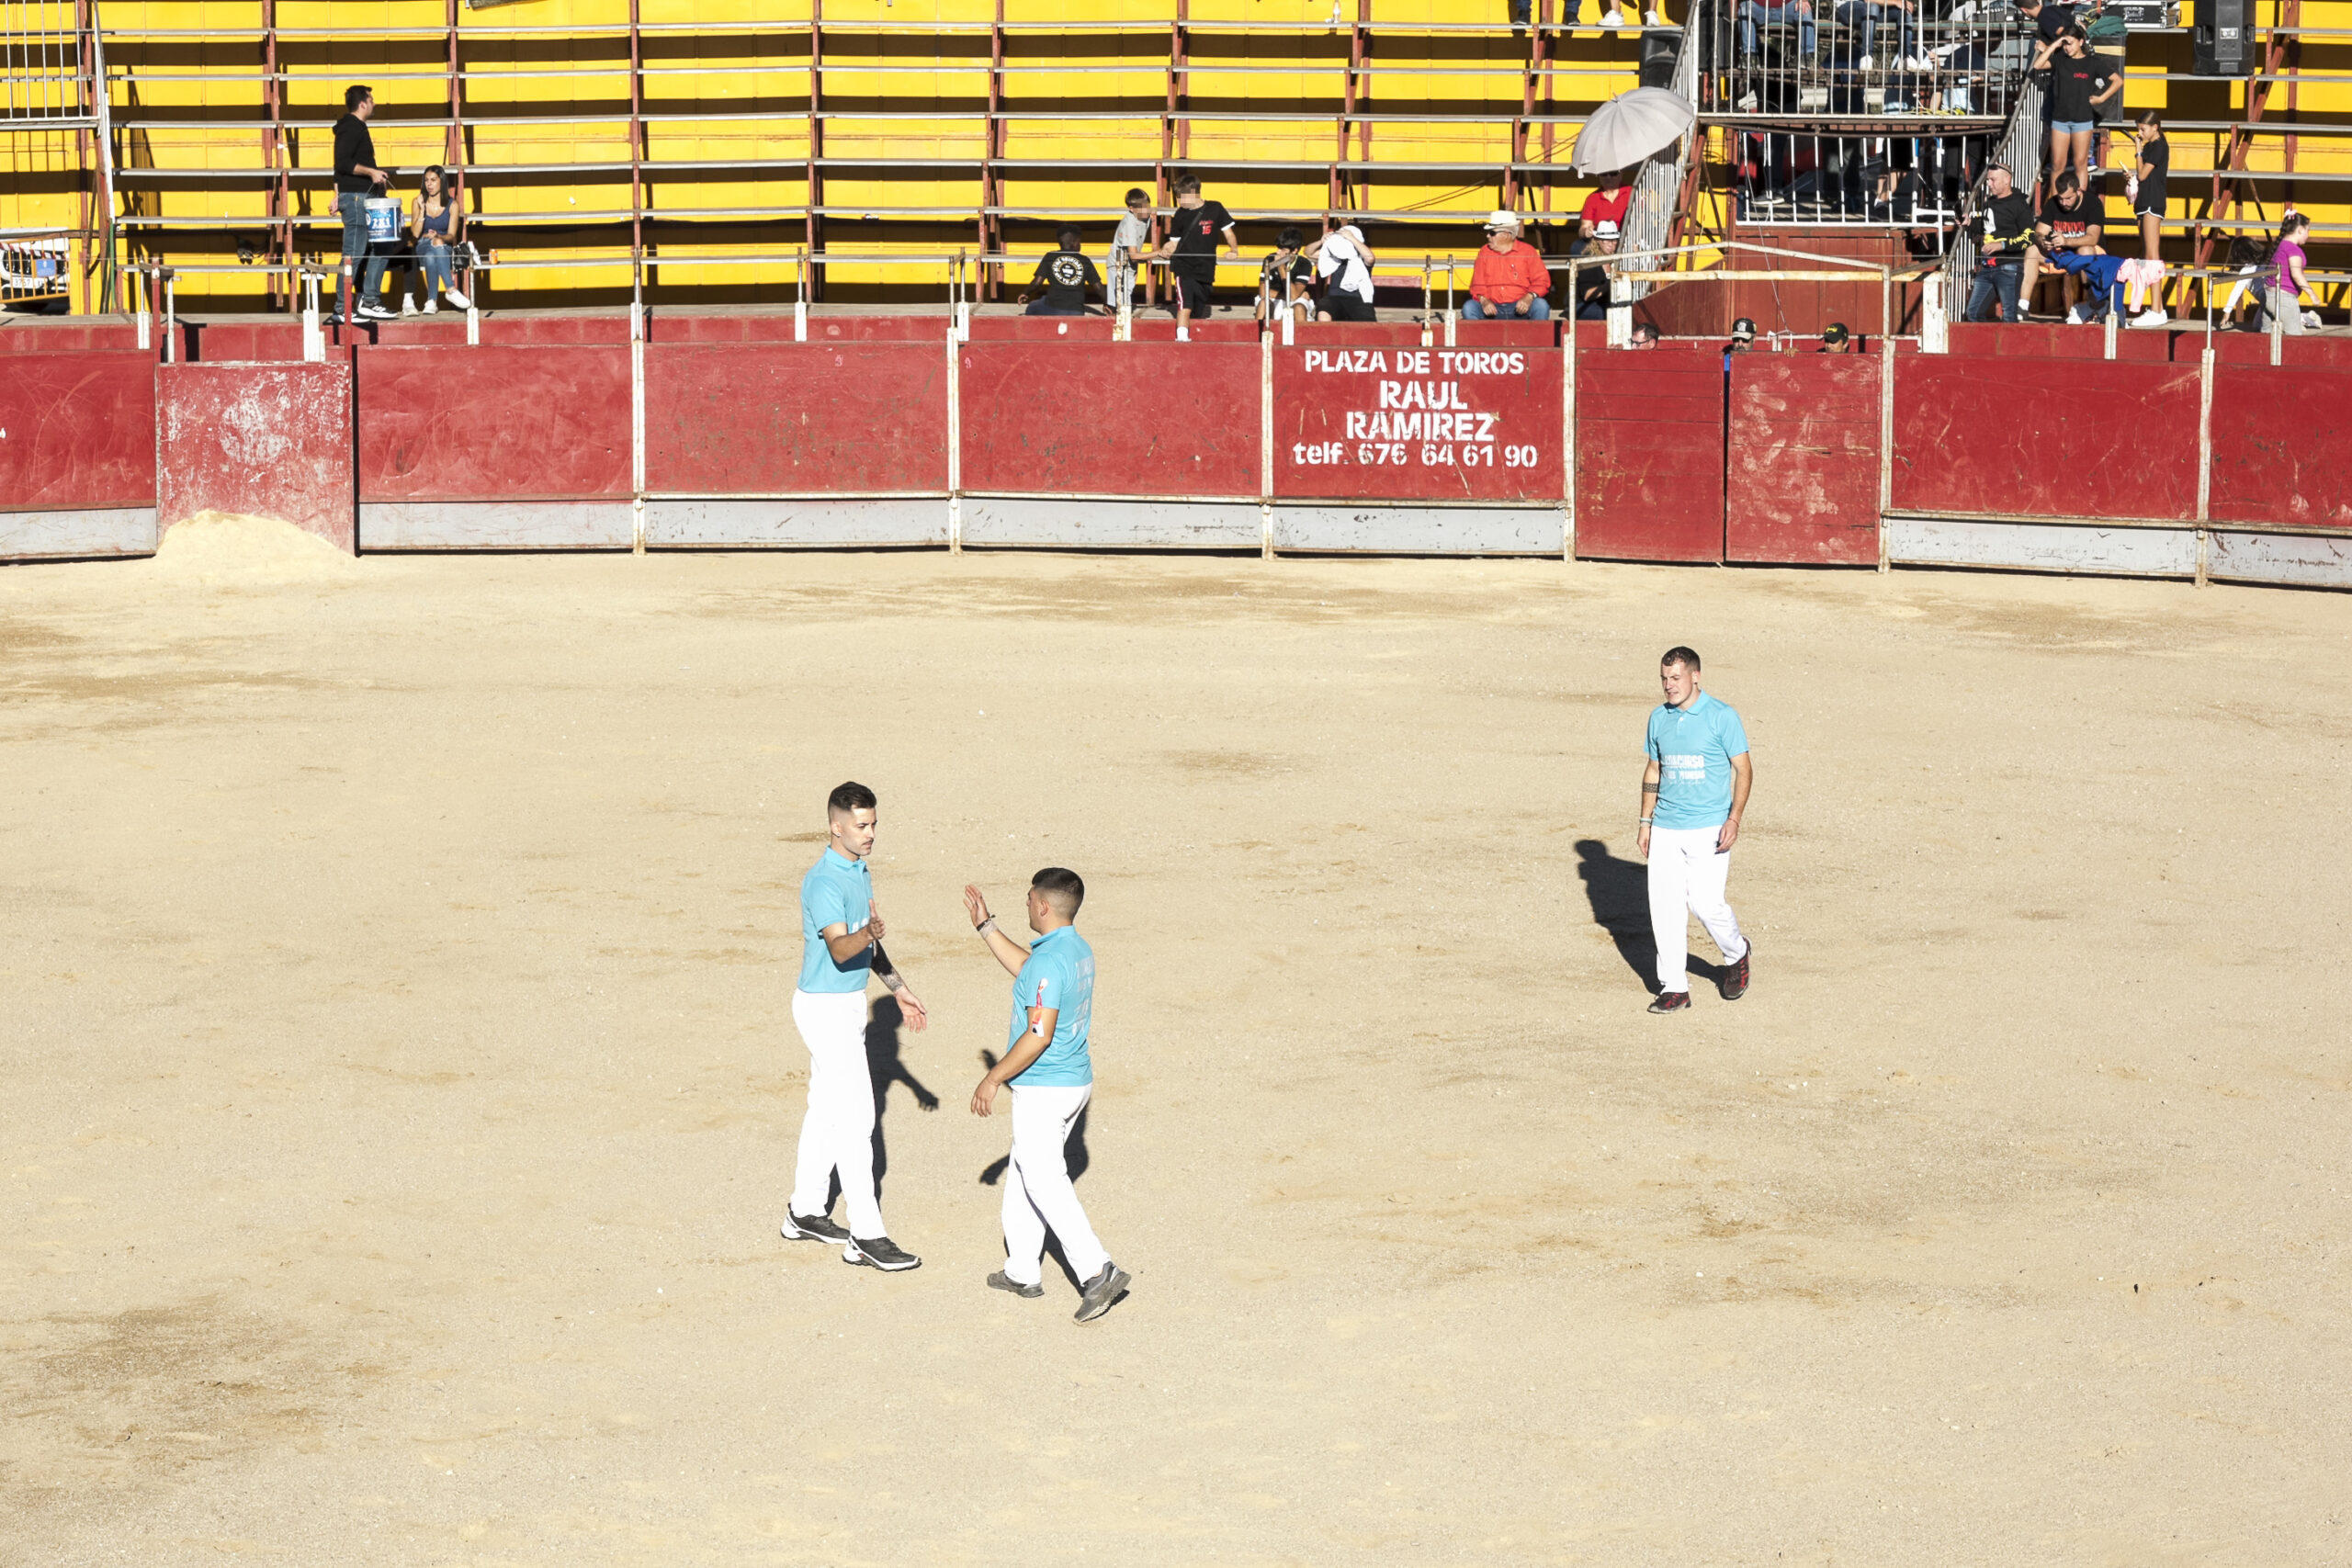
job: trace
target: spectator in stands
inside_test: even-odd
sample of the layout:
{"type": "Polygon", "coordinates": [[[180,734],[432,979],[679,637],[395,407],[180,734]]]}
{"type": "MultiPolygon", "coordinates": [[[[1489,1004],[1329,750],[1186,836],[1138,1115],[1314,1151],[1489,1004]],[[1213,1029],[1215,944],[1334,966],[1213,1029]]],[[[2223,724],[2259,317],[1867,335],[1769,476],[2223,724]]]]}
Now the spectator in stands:
{"type": "Polygon", "coordinates": [[[1119,221],[1114,237],[1110,258],[1109,302],[1114,311],[1133,302],[1136,259],[1148,254],[1153,248],[1152,229],[1157,211],[1152,197],[1139,187],[1130,189],[1125,197],[1125,214],[1119,221]]]}
{"type": "Polygon", "coordinates": [[[2123,123],[2124,90],[2122,84],[2125,75],[2129,25],[2118,0],[2094,0],[2075,19],[2085,29],[2092,54],[2119,85],[2105,101],[2094,138],[2089,168],[2094,183],[2107,165],[2110,148],[2110,128],[2123,123]]]}
{"type": "Polygon", "coordinates": [[[1028,289],[1018,297],[1027,316],[1052,317],[1086,316],[1087,290],[1103,287],[1092,261],[1082,253],[1082,235],[1075,227],[1064,227],[1057,231],[1057,249],[1045,254],[1038,264],[1028,289]]]}
{"type": "Polygon", "coordinates": [[[2025,197],[2016,191],[2009,170],[1996,163],[1988,169],[1985,180],[1985,202],[1980,213],[1979,264],[1963,319],[1972,321],[1987,320],[1986,311],[1997,297],[2001,321],[2018,321],[2019,295],[2024,254],[2034,227],[2032,209],[2025,197]]]}
{"type": "Polygon", "coordinates": [[[1612,239],[1620,232],[1629,211],[1633,192],[1619,171],[1611,171],[1600,175],[1600,187],[1588,196],[1579,211],[1577,239],[1588,242],[1598,236],[1604,225],[1612,239]]]}
{"type": "Polygon", "coordinates": [[[1820,352],[1826,355],[1847,355],[1860,352],[1860,345],[1854,341],[1847,325],[1841,321],[1832,321],[1822,333],[1820,352]]]}
{"type": "MultiPolygon", "coordinates": [[[[2143,275],[2151,283],[2161,277],[2161,228],[2166,203],[2166,186],[2169,165],[2169,143],[2164,134],[2161,116],[2153,109],[2140,115],[2135,129],[2136,148],[2126,186],[2142,242],[2143,275]]],[[[2169,323],[2159,293],[2147,299],[2145,308],[2129,322],[2134,327],[2156,327],[2169,323]]],[[[2139,297],[2136,284],[2132,295],[2139,297]]]]}
{"type": "Polygon", "coordinates": [[[1660,331],[1654,323],[1645,321],[1633,323],[1630,347],[1639,350],[1655,349],[1660,340],[1660,331]]]}
{"type": "MultiPolygon", "coordinates": [[[[1606,265],[1572,270],[1575,320],[1605,321],[1611,296],[1611,267],[1606,265]]],[[[1606,225],[1611,231],[1596,235],[1591,241],[1578,243],[1576,253],[1578,258],[1614,256],[1619,248],[1619,238],[1612,225],[1606,225]]]]}
{"type": "MultiPolygon", "coordinates": [[[[2043,269],[2055,269],[2055,258],[2069,251],[2099,253],[2104,234],[2103,203],[2086,194],[2083,182],[2070,170],[2056,176],[2051,199],[2044,204],[2034,226],[2033,242],[2025,254],[2021,281],[2021,299],[2030,315],[2037,284],[2043,269]]],[[[2076,301],[2069,296],[2063,302],[2070,307],[2076,301]]]]}
{"type": "Polygon", "coordinates": [[[2307,216],[2297,211],[2287,214],[2271,255],[2262,310],[2277,319],[2283,333],[2301,336],[2306,328],[2301,300],[2308,287],[2306,269],[2306,243],[2311,226],[2307,216]]]}
{"type": "Polygon", "coordinates": [[[1496,209],[1486,226],[1486,241],[1475,261],[1468,298],[1460,310],[1463,321],[1521,319],[1548,321],[1551,276],[1537,248],[1520,240],[1521,220],[1515,212],[1496,209]]]}
{"type": "Polygon", "coordinates": [[[1240,259],[1238,233],[1232,219],[1221,203],[1203,199],[1199,177],[1186,173],[1174,182],[1177,210],[1171,233],[1161,248],[1160,256],[1170,260],[1178,289],[1177,341],[1189,341],[1189,324],[1195,314],[1205,317],[1214,310],[1212,299],[1218,245],[1221,238],[1229,260],[1240,259]]]}
{"type": "MultiPolygon", "coordinates": [[[[464,214],[447,186],[447,172],[439,165],[430,165],[421,175],[419,193],[412,204],[409,225],[413,252],[424,278],[424,312],[435,313],[440,308],[439,296],[445,294],[453,309],[469,309],[469,299],[456,287],[454,266],[455,247],[463,238],[464,214]]],[[[402,293],[402,314],[409,310],[409,295],[402,293]]]]}
{"type": "Polygon", "coordinates": [[[1262,324],[1286,312],[1302,321],[1312,319],[1314,308],[1312,295],[1313,265],[1303,254],[1303,232],[1294,225],[1280,231],[1276,249],[1262,260],[1256,319],[1262,324]]]}
{"type": "Polygon", "coordinates": [[[1800,59],[1809,62],[1817,55],[1817,36],[1811,0],[1792,0],[1768,5],[1762,0],[1742,0],[1739,6],[1740,49],[1743,57],[1755,57],[1760,52],[1759,28],[1766,23],[1777,27],[1786,18],[1793,18],[1798,28],[1800,59]]]}
{"type": "MultiPolygon", "coordinates": [[[[376,165],[376,154],[368,123],[375,106],[370,87],[356,84],[345,89],[346,113],[334,124],[335,191],[343,225],[342,254],[345,265],[363,276],[355,314],[368,319],[389,319],[395,313],[383,307],[379,295],[387,259],[371,256],[366,201],[388,185],[390,173],[376,165]]],[[[340,296],[334,320],[344,321],[340,296]]]]}
{"type": "Polygon", "coordinates": [[[2071,174],[2086,185],[2090,177],[2090,152],[2093,134],[2111,100],[2119,100],[2124,85],[2120,74],[2110,74],[2105,59],[2090,53],[2086,36],[2079,27],[2070,27],[2054,43],[2041,46],[2036,55],[2036,68],[2049,70],[2051,116],[2050,168],[2053,177],[2071,174]]]}
{"type": "Polygon", "coordinates": [[[1918,51],[1916,0],[1840,0],[1834,12],[1837,22],[1858,32],[1859,57],[1854,60],[1854,69],[1866,72],[1875,68],[1876,30],[1883,14],[1895,26],[1897,35],[1896,51],[1891,69],[1927,71],[1931,63],[1918,51]]]}
{"type": "Polygon", "coordinates": [[[1324,281],[1324,293],[1317,319],[1321,321],[1375,321],[1371,268],[1377,264],[1375,256],[1366,245],[1361,228],[1348,223],[1307,246],[1304,254],[1315,261],[1319,277],[1324,281]]]}

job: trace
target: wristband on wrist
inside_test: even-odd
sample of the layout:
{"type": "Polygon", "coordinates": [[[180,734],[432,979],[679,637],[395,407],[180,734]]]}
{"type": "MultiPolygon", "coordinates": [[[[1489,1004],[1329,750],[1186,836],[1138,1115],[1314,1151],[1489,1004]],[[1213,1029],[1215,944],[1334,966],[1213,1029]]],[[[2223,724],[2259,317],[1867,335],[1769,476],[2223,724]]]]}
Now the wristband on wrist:
{"type": "Polygon", "coordinates": [[[984,934],[996,926],[996,920],[991,917],[981,922],[974,928],[976,934],[984,934]]]}
{"type": "Polygon", "coordinates": [[[1643,826],[1650,826],[1654,825],[1654,818],[1644,817],[1637,818],[1638,825],[1643,826]]]}

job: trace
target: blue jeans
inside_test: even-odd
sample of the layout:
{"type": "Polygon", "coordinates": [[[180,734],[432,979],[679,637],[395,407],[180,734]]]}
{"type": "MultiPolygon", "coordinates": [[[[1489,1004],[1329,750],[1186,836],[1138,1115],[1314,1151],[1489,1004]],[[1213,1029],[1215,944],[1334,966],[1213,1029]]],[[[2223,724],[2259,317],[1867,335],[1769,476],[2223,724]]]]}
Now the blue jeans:
{"type": "Polygon", "coordinates": [[[1792,16],[1798,27],[1800,54],[1810,59],[1816,54],[1816,31],[1815,18],[1810,10],[1798,12],[1793,0],[1784,4],[1767,6],[1760,0],[1742,0],[1739,9],[1741,53],[1752,56],[1759,51],[1758,27],[1760,23],[1779,24],[1792,16]]]}
{"type": "Polygon", "coordinates": [[[413,253],[425,278],[426,297],[430,299],[434,290],[448,291],[454,288],[454,272],[451,248],[446,243],[433,243],[428,240],[420,240],[413,253]]]}
{"type": "Polygon", "coordinates": [[[1466,321],[1487,320],[1500,321],[1510,320],[1548,321],[1551,313],[1547,299],[1540,297],[1530,297],[1528,311],[1521,317],[1512,306],[1499,306],[1489,312],[1475,297],[1465,300],[1461,310],[1461,319],[1466,321]]]}
{"type": "MultiPolygon", "coordinates": [[[[387,258],[371,256],[366,209],[367,192],[342,192],[337,196],[343,220],[342,255],[346,262],[367,261],[360,285],[360,305],[380,304],[381,283],[388,263],[387,258]]],[[[340,286],[335,292],[340,299],[340,286]]]]}
{"type": "Polygon", "coordinates": [[[1836,18],[1841,24],[1859,30],[1860,38],[1857,56],[1874,54],[1879,12],[1892,12],[1899,33],[1897,58],[1908,59],[1917,52],[1916,14],[1894,5],[1881,5],[1872,0],[1843,0],[1836,6],[1836,18]]]}
{"type": "Polygon", "coordinates": [[[1979,265],[1964,315],[1965,321],[1987,321],[1986,309],[1997,295],[2000,310],[1999,320],[2012,323],[2019,320],[2019,299],[2022,277],[2022,262],[2021,258],[1979,265]]]}

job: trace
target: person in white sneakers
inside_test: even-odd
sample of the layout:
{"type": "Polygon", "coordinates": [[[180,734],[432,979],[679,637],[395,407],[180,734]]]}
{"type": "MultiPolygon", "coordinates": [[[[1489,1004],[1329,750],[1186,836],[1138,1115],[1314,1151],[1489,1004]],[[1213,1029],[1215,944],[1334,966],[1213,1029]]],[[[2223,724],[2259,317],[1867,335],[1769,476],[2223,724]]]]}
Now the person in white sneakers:
{"type": "MultiPolygon", "coordinates": [[[[464,214],[448,190],[446,173],[441,165],[431,165],[422,172],[419,193],[412,202],[409,225],[413,250],[424,276],[424,312],[434,313],[440,309],[438,295],[445,295],[453,309],[467,310],[470,301],[454,286],[454,248],[463,238],[464,214]]],[[[402,314],[411,313],[409,297],[403,294],[402,314]]]]}
{"type": "Polygon", "coordinates": [[[1043,1294],[1043,1253],[1049,1228],[1081,1283],[1078,1323],[1101,1318],[1125,1293],[1132,1278],[1113,1262],[1091,1227],[1067,1170],[1066,1146],[1092,1094],[1090,1041],[1095,963],[1091,948],[1073,927],[1085,893],[1081,878],[1068,869],[1050,867],[1036,872],[1027,896],[1027,924],[1037,939],[1027,950],[1000,931],[978,887],[967,886],[964,899],[975,927],[1001,964],[1016,976],[1008,1047],[978,1084],[970,1105],[975,1115],[989,1117],[999,1088],[1011,1088],[1012,1129],[1001,1214],[1006,1257],[1004,1269],[988,1277],[989,1286],[1031,1300],[1043,1294]]]}
{"type": "Polygon", "coordinates": [[[850,781],[832,790],[828,801],[829,846],[800,885],[805,955],[792,1005],[793,1019],[811,1057],[808,1105],[798,1145],[795,1186],[781,1230],[785,1238],[842,1244],[843,1262],[893,1272],[914,1269],[922,1261],[889,1240],[882,1220],[872,1164],[876,1104],[865,1043],[867,980],[879,978],[892,993],[908,1022],[919,1032],[927,1026],[927,1010],[883,951],[884,922],[873,904],[869,867],[878,820],[876,796],[867,786],[850,781]],[[829,1218],[832,1184],[837,1172],[847,1213],[846,1228],[829,1218]]]}
{"type": "Polygon", "coordinates": [[[1648,1009],[1655,1014],[1689,1009],[1688,919],[1695,912],[1723,955],[1717,987],[1724,1000],[1737,1000],[1748,987],[1750,949],[1724,897],[1730,852],[1736,840],[1754,777],[1747,737],[1736,711],[1700,690],[1701,657],[1689,647],[1675,647],[1661,660],[1661,682],[1666,701],[1649,716],[1637,848],[1648,862],[1647,886],[1660,991],[1648,1009]]]}

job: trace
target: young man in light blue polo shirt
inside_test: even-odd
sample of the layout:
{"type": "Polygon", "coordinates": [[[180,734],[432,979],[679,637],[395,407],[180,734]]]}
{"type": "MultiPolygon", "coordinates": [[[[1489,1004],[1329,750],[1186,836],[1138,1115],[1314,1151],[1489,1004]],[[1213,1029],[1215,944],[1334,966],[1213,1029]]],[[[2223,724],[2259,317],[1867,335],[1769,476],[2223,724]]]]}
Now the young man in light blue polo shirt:
{"type": "Polygon", "coordinates": [[[1048,1228],[1060,1240],[1066,1259],[1083,1283],[1076,1320],[1083,1324],[1102,1316],[1125,1293],[1132,1278],[1114,1264],[1093,1231],[1067,1171],[1066,1147],[1073,1127],[1091,1099],[1092,1081],[1089,1046],[1095,965],[1092,950],[1073,927],[1085,890],[1078,874],[1058,867],[1038,871],[1027,897],[1028,924],[1038,939],[1026,951],[999,930],[978,888],[967,886],[964,897],[975,927],[1000,963],[1016,976],[1007,1050],[977,1086],[971,1104],[975,1115],[989,1116],[998,1088],[1011,1086],[1012,1133],[1001,1215],[1007,1258],[1004,1270],[989,1275],[988,1285],[1026,1298],[1041,1297],[1043,1254],[1048,1228]]]}
{"type": "Polygon", "coordinates": [[[1661,681],[1666,701],[1650,715],[1636,846],[1648,861],[1647,886],[1660,990],[1648,1010],[1662,1014],[1689,1008],[1688,918],[1695,913],[1724,956],[1717,987],[1724,999],[1736,1000],[1749,983],[1749,947],[1724,897],[1730,852],[1737,838],[1752,784],[1752,766],[1745,729],[1735,709],[1700,690],[1701,657],[1688,647],[1676,647],[1662,658],[1661,681]]]}
{"type": "Polygon", "coordinates": [[[917,1268],[921,1260],[890,1241],[882,1220],[872,1163],[876,1106],[865,1044],[868,978],[883,980],[915,1031],[926,1028],[928,1013],[880,945],[886,926],[873,904],[868,858],[874,846],[878,822],[876,796],[853,781],[832,790],[828,802],[829,846],[801,883],[804,956],[793,1001],[793,1018],[811,1057],[808,1105],[798,1145],[795,1187],[781,1230],[784,1237],[841,1244],[844,1262],[894,1272],[917,1268]],[[838,1172],[849,1224],[846,1228],[829,1218],[832,1181],[838,1172]]]}

